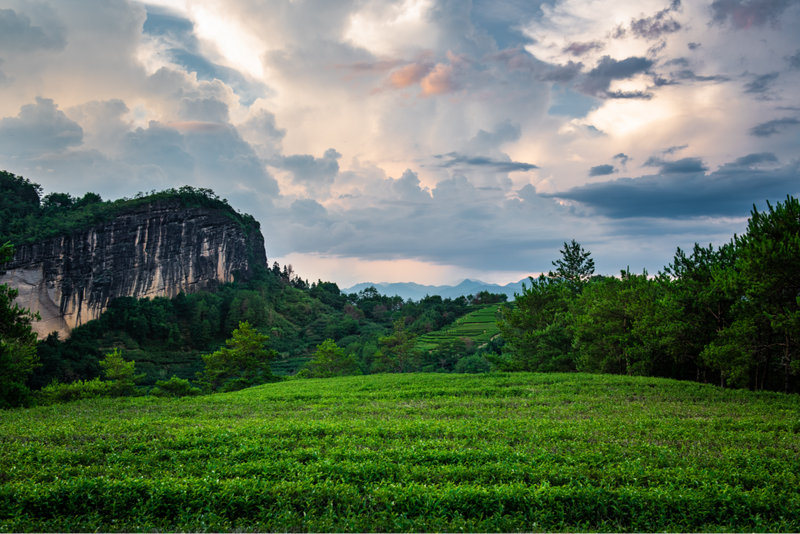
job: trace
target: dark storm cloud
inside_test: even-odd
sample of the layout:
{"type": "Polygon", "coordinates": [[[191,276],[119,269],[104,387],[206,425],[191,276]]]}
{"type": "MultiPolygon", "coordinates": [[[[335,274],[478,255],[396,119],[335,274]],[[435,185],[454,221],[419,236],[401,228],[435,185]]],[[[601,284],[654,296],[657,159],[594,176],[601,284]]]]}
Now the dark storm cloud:
{"type": "Polygon", "coordinates": [[[79,124],[69,119],[51,99],[36,97],[36,103],[22,106],[17,117],[7,117],[0,120],[0,153],[9,156],[28,156],[50,152],[62,151],[70,147],[80,146],[83,141],[83,130],[79,124]]]}
{"type": "MultiPolygon", "coordinates": [[[[587,73],[584,79],[578,86],[581,91],[592,96],[609,96],[613,98],[626,98],[625,93],[621,92],[607,93],[612,81],[627,79],[646,71],[653,65],[653,61],[643,57],[630,57],[620,61],[613,59],[609,56],[603,56],[599,61],[596,67],[587,73]]],[[[631,96],[642,98],[646,96],[640,92],[630,92],[631,96]]]]}
{"type": "Polygon", "coordinates": [[[754,153],[736,159],[731,165],[739,167],[750,167],[762,164],[777,164],[779,161],[775,154],[770,152],[764,152],[762,153],[754,153]]]}
{"type": "Polygon", "coordinates": [[[700,45],[702,44],[698,43],[691,42],[687,44],[688,48],[693,51],[698,49],[702,46],[700,45]]]}
{"type": "Polygon", "coordinates": [[[602,165],[591,167],[588,175],[592,177],[597,176],[601,176],[613,174],[615,172],[614,166],[606,164],[607,165],[602,165]]]}
{"type": "Polygon", "coordinates": [[[757,137],[768,137],[780,133],[786,128],[800,124],[800,120],[792,117],[783,117],[785,118],[771,120],[753,127],[748,130],[749,135],[757,137]]]}
{"type": "Polygon", "coordinates": [[[0,9],[0,50],[19,52],[30,52],[43,49],[61,50],[66,46],[65,29],[59,23],[55,22],[46,29],[39,26],[34,26],[29,16],[24,13],[18,13],[11,9],[0,9]]]}
{"type": "Polygon", "coordinates": [[[483,167],[490,168],[498,172],[506,172],[527,171],[539,168],[538,166],[527,163],[511,161],[512,160],[505,161],[483,156],[470,156],[454,152],[448,153],[449,154],[433,156],[438,159],[443,159],[447,158],[447,160],[437,165],[438,167],[445,168],[460,166],[464,166],[483,167]]]}
{"type": "Polygon", "coordinates": [[[583,63],[579,62],[577,63],[570,61],[564,65],[556,65],[539,76],[540,81],[550,81],[563,84],[570,82],[579,75],[583,68],[583,63]]]}
{"type": "Polygon", "coordinates": [[[610,99],[636,99],[649,100],[653,98],[653,94],[649,92],[645,91],[609,91],[605,93],[606,97],[610,99]]]}
{"type": "Polygon", "coordinates": [[[763,26],[767,24],[773,27],[779,27],[780,17],[789,6],[796,4],[798,0],[752,0],[748,1],[736,0],[716,0],[711,4],[712,22],[718,24],[730,23],[736,29],[746,29],[763,26]]]}
{"type": "Polygon", "coordinates": [[[574,56],[581,56],[592,51],[597,50],[597,51],[601,50],[605,47],[604,43],[597,41],[593,41],[589,42],[574,42],[563,48],[561,52],[570,54],[574,56]]]}
{"type": "Polygon", "coordinates": [[[744,93],[756,94],[763,93],[769,90],[774,81],[779,77],[779,73],[777,72],[767,74],[756,77],[752,82],[746,83],[744,93]]]}
{"type": "Polygon", "coordinates": [[[612,181],[585,185],[561,193],[545,194],[541,196],[573,200],[592,208],[599,214],[612,218],[663,218],[676,219],[711,216],[746,216],[754,203],[760,204],[766,200],[781,200],[788,194],[796,195],[800,190],[800,161],[774,170],[757,170],[734,165],[727,165],[707,176],[701,173],[677,174],[665,174],[635,178],[622,178],[612,181]]]}
{"type": "Polygon", "coordinates": [[[701,158],[691,157],[682,159],[675,161],[666,161],[660,158],[650,156],[643,166],[656,167],[660,168],[661,173],[666,174],[699,173],[708,170],[701,158]]]}

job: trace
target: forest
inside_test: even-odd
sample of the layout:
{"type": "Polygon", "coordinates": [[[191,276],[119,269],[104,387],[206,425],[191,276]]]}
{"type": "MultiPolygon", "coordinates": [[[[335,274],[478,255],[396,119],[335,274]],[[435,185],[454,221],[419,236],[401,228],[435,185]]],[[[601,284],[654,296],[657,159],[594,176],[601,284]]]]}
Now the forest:
{"type": "MultiPolygon", "coordinates": [[[[27,352],[12,348],[10,335],[4,334],[0,378],[13,386],[2,403],[11,406],[35,402],[37,390],[109,379],[103,371],[103,356],[118,352],[141,373],[131,394],[144,394],[171,381],[181,381],[183,391],[205,384],[205,392],[237,389],[289,376],[313,377],[394,372],[585,372],[672,378],[754,390],[798,392],[800,368],[800,276],[795,267],[800,256],[800,204],[792,196],[763,212],[753,209],[746,233],[719,247],[695,245],[689,254],[678,248],[673,261],[656,274],[621,271],[619,276],[597,275],[590,253],[574,240],[565,244],[550,273],[528,282],[514,302],[505,303],[506,296],[484,293],[447,299],[431,295],[416,302],[382,294],[373,287],[347,295],[333,282],[303,280],[290,265],[256,269],[252,279],[222,285],[218,291],[151,299],[117,298],[100,318],[80,326],[65,340],[54,333],[37,343],[19,333],[27,352]],[[245,366],[226,372],[224,381],[208,385],[209,362],[244,354],[231,336],[259,336],[269,351],[259,354],[270,363],[257,377],[245,366]],[[482,310],[470,329],[455,328],[456,321],[482,310]]],[[[224,210],[244,223],[253,218],[236,211],[209,190],[187,187],[108,202],[91,192],[80,198],[54,192],[40,199],[40,185],[4,172],[0,176],[0,239],[7,256],[15,245],[80,229],[109,217],[133,203],[170,199],[224,210]]],[[[22,328],[34,318],[12,303],[14,292],[3,285],[4,322],[22,328]]]]}

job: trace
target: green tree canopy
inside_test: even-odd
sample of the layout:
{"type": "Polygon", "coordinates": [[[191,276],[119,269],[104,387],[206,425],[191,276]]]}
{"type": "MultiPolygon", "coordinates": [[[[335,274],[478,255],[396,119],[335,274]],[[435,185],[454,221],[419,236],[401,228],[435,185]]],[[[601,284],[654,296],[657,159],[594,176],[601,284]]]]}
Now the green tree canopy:
{"type": "Polygon", "coordinates": [[[205,364],[205,371],[198,373],[199,383],[211,391],[233,391],[268,382],[274,379],[269,362],[279,356],[275,350],[268,350],[265,345],[269,340],[269,336],[261,334],[252,327],[247,321],[239,323],[238,328],[233,331],[232,338],[226,341],[227,347],[202,357],[205,364]]]}
{"type": "Polygon", "coordinates": [[[323,378],[361,374],[359,367],[354,355],[346,355],[344,349],[340,348],[332,339],[326,339],[322,344],[318,345],[313,358],[300,373],[300,376],[307,378],[323,378]]]}

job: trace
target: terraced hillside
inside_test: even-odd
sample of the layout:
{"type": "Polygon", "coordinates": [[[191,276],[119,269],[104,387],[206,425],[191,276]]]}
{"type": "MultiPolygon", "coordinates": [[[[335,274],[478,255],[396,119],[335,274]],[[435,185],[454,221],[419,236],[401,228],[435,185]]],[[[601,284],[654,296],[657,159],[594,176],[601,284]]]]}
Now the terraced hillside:
{"type": "Polygon", "coordinates": [[[800,524],[800,396],[717,388],[709,385],[663,379],[603,375],[514,373],[473,375],[405,374],[285,381],[228,394],[168,400],[149,397],[80,401],[73,404],[0,411],[0,532],[128,532],[227,531],[334,532],[479,531],[798,532],[800,524]]]}
{"type": "Polygon", "coordinates": [[[499,309],[501,305],[493,304],[483,306],[459,319],[453,324],[440,330],[431,332],[419,337],[417,347],[423,350],[435,350],[441,342],[462,338],[470,338],[479,346],[487,342],[500,333],[496,323],[499,316],[499,309]]]}

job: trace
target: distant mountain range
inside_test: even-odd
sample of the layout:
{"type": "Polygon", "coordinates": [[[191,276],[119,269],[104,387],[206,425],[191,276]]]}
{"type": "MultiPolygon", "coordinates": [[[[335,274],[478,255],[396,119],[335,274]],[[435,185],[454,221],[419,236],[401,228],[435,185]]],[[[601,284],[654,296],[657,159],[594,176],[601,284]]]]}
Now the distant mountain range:
{"type": "Polygon", "coordinates": [[[374,286],[382,294],[388,296],[400,295],[404,300],[411,299],[416,301],[427,296],[439,295],[445,298],[456,298],[460,296],[475,295],[482,291],[488,291],[492,293],[504,293],[509,296],[509,301],[514,301],[514,293],[522,293],[522,282],[528,282],[528,278],[502,286],[483,282],[479,280],[466,279],[455,286],[444,285],[440,286],[424,285],[413,283],[360,283],[348,288],[340,290],[347,294],[359,292],[364,289],[374,286]]]}

